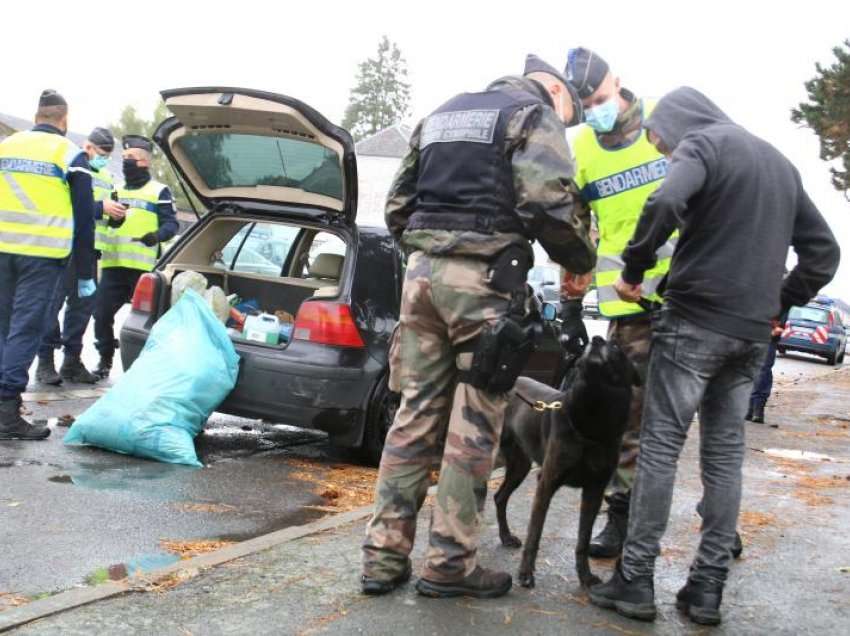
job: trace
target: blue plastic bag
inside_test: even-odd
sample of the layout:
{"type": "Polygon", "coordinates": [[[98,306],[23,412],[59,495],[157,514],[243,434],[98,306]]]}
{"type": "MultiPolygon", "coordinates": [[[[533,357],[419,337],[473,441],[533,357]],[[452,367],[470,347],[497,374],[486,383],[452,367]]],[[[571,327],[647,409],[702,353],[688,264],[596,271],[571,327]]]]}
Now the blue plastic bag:
{"type": "Polygon", "coordinates": [[[202,466],[197,457],[193,441],[214,409],[225,399],[236,383],[239,358],[224,327],[201,297],[191,289],[186,291],[177,303],[156,322],[139,357],[110,390],[75,421],[64,438],[64,443],[91,445],[118,452],[172,463],[202,466]]]}

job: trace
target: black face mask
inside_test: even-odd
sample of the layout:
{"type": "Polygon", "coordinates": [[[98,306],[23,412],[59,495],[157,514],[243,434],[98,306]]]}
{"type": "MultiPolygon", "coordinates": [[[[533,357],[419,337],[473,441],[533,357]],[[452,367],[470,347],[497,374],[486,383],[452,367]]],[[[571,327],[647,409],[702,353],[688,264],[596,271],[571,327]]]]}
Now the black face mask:
{"type": "Polygon", "coordinates": [[[139,166],[137,160],[132,158],[125,158],[123,161],[123,172],[125,179],[126,185],[130,187],[139,187],[147,182],[150,179],[149,168],[139,166]]]}

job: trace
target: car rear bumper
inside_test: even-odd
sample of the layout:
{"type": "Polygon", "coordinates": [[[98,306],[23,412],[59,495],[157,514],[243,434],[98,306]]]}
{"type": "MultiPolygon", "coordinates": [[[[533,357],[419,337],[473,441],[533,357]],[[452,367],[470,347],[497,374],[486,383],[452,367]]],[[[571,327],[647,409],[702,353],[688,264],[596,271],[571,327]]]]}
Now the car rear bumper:
{"type": "MultiPolygon", "coordinates": [[[[374,389],[383,372],[381,365],[364,351],[348,354],[332,348],[299,343],[286,350],[287,354],[276,348],[234,343],[241,359],[237,386],[216,410],[238,416],[260,419],[327,432],[336,446],[359,446],[362,442],[367,406],[374,389]],[[297,354],[298,347],[314,349],[309,356],[297,354]]],[[[139,328],[144,318],[131,314],[121,331],[120,346],[122,364],[126,370],[141,352],[148,334],[144,328],[139,328]]]]}
{"type": "Polygon", "coordinates": [[[797,351],[827,357],[835,353],[836,345],[830,341],[824,344],[819,344],[807,339],[790,337],[781,339],[778,346],[787,351],[797,351]]]}

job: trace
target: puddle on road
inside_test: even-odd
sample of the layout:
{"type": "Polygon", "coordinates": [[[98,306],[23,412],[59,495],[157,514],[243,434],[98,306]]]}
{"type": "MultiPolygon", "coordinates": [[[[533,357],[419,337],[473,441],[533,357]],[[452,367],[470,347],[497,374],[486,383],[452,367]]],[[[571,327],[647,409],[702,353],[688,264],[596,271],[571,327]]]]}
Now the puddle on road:
{"type": "Polygon", "coordinates": [[[843,461],[824,454],[808,451],[796,449],[782,449],[771,448],[762,450],[766,455],[779,458],[786,459],[804,461],[833,462],[838,462],[843,461]]]}
{"type": "Polygon", "coordinates": [[[121,580],[132,576],[149,572],[166,567],[180,561],[179,555],[162,552],[145,554],[135,557],[123,563],[114,564],[107,567],[98,568],[85,577],[85,584],[92,586],[111,581],[121,580]]]}
{"type": "MultiPolygon", "coordinates": [[[[142,464],[119,467],[106,467],[98,465],[87,466],[83,464],[78,465],[76,470],[61,474],[52,476],[47,479],[51,483],[69,484],[93,490],[138,491],[143,488],[147,494],[151,494],[150,482],[161,481],[181,473],[196,470],[190,467],[151,462],[142,464]]],[[[166,494],[171,497],[171,492],[166,494]]]]}

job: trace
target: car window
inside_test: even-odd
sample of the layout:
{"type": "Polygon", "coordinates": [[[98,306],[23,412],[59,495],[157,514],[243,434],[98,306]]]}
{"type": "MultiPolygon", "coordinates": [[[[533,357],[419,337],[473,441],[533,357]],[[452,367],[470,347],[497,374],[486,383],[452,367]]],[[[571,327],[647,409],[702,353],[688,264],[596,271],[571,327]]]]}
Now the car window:
{"type": "Polygon", "coordinates": [[[190,135],[179,139],[176,144],[192,164],[206,185],[212,190],[233,187],[282,186],[341,199],[343,188],[342,168],[337,154],[319,144],[306,140],[260,135],[224,133],[210,133],[199,135],[190,135]]]}
{"type": "Polygon", "coordinates": [[[803,307],[792,307],[788,315],[789,320],[804,320],[824,324],[828,323],[828,310],[822,308],[807,306],[803,307]]]}
{"type": "Polygon", "coordinates": [[[311,244],[308,254],[308,267],[312,265],[318,255],[324,253],[337,254],[343,256],[345,255],[346,247],[345,243],[336,235],[326,232],[318,232],[315,236],[311,244]]]}
{"type": "Polygon", "coordinates": [[[241,228],[221,250],[221,257],[215,264],[220,267],[233,271],[279,277],[299,229],[294,227],[269,223],[253,223],[241,228]]]}

